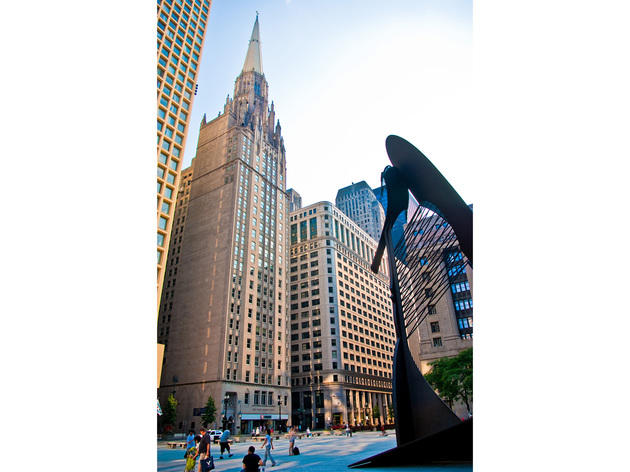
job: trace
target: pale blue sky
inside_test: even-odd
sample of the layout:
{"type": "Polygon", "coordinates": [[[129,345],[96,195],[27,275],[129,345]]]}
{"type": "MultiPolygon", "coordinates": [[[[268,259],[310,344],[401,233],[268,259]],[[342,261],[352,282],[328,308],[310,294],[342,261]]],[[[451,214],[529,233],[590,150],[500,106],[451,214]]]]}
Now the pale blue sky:
{"type": "Polygon", "coordinates": [[[227,93],[232,95],[234,82],[242,67],[256,13],[259,12],[263,67],[282,128],[287,152],[287,183],[302,195],[305,205],[321,200],[334,200],[337,189],[364,179],[372,186],[378,185],[380,172],[389,163],[383,143],[388,134],[400,134],[423,151],[452,183],[466,201],[475,200],[469,171],[475,164],[468,159],[472,66],[472,2],[468,0],[400,0],[389,2],[365,0],[313,0],[240,1],[213,0],[198,81],[199,91],[194,103],[184,162],[187,167],[196,151],[199,123],[204,112],[210,120],[222,111],[227,93]]]}

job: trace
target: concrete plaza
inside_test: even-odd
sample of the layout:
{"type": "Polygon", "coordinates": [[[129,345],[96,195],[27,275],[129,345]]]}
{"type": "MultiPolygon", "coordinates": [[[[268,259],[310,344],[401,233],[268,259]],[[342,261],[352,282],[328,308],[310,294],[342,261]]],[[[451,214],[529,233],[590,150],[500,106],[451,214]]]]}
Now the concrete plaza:
{"type": "MultiPolygon", "coordinates": [[[[271,467],[271,461],[267,462],[266,472],[277,471],[302,470],[312,472],[328,472],[350,470],[347,466],[352,463],[396,446],[395,434],[391,432],[384,438],[377,432],[359,432],[350,437],[340,436],[322,436],[297,440],[296,445],[300,450],[300,456],[288,456],[288,439],[274,440],[274,449],[272,453],[277,463],[276,467],[271,467]]],[[[232,444],[233,457],[228,459],[226,453],[223,460],[219,459],[219,444],[213,444],[211,451],[215,460],[216,472],[228,471],[237,472],[242,469],[242,460],[250,445],[256,446],[256,453],[264,459],[264,452],[260,447],[262,442],[247,441],[232,444]]],[[[185,464],[183,449],[168,449],[165,444],[158,444],[158,472],[183,472],[185,464]]],[[[437,465],[435,466],[413,466],[386,468],[378,468],[362,469],[371,472],[391,472],[395,470],[418,470],[426,472],[472,472],[472,465],[437,465]]]]}

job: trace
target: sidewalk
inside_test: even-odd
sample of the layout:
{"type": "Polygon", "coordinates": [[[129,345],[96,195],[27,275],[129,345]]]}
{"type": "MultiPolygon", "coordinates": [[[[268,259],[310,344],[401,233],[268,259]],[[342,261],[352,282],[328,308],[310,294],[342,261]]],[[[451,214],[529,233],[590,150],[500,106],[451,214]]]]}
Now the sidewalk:
{"type": "MultiPolygon", "coordinates": [[[[302,470],[310,472],[326,472],[360,470],[347,468],[348,464],[392,448],[396,446],[395,433],[388,433],[387,437],[382,437],[379,432],[354,432],[353,437],[337,436],[324,436],[297,440],[296,445],[300,450],[300,456],[288,456],[288,439],[273,440],[274,448],[272,453],[277,463],[276,467],[271,467],[271,462],[267,463],[266,472],[297,470],[302,470]]],[[[233,444],[232,449],[233,457],[229,459],[224,455],[225,459],[219,459],[220,448],[216,445],[212,445],[211,452],[215,460],[216,472],[228,471],[239,472],[242,466],[242,459],[250,445],[254,445],[257,454],[264,458],[264,452],[260,449],[261,443],[245,439],[245,442],[233,444]]],[[[158,450],[158,472],[183,472],[185,463],[183,449],[167,449],[165,444],[160,443],[158,450]]],[[[438,466],[421,466],[360,469],[369,472],[391,472],[401,470],[408,471],[415,470],[427,472],[472,472],[472,465],[440,465],[438,466]]]]}

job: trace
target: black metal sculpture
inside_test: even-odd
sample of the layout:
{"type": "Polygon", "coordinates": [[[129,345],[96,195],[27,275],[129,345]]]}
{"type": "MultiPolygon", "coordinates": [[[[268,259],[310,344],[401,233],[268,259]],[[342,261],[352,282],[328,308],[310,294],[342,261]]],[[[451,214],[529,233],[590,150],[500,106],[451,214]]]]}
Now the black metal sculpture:
{"type": "Polygon", "coordinates": [[[445,262],[443,258],[463,254],[462,260],[454,265],[452,271],[462,270],[466,263],[472,267],[472,211],[440,173],[422,153],[404,139],[391,135],[386,139],[386,149],[393,166],[387,166],[382,175],[387,191],[387,213],[378,248],[372,264],[372,271],[378,271],[385,249],[387,249],[395,327],[397,338],[393,363],[393,402],[396,421],[397,447],[393,449],[350,465],[350,467],[368,467],[441,461],[472,461],[472,420],[461,421],[436,394],[421,374],[410,352],[407,339],[423,320],[428,306],[442,296],[448,284],[443,271],[434,270],[445,262]],[[408,224],[401,244],[405,246],[403,251],[392,243],[391,230],[398,215],[407,208],[409,190],[421,206],[408,224]],[[405,258],[397,258],[397,254],[405,254],[405,258]]]}

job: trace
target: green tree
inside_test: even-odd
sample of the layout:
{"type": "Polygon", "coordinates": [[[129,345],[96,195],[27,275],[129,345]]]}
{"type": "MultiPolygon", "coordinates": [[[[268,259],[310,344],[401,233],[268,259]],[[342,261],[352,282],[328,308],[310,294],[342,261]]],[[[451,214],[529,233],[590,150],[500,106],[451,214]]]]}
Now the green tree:
{"type": "Polygon", "coordinates": [[[374,405],[373,409],[372,410],[372,417],[380,423],[380,409],[378,405],[374,405]]]}
{"type": "Polygon", "coordinates": [[[393,420],[394,418],[394,409],[393,405],[389,404],[388,407],[388,415],[390,420],[393,420]]]}
{"type": "Polygon", "coordinates": [[[207,402],[205,406],[205,411],[201,417],[202,423],[205,427],[209,427],[207,426],[215,421],[216,411],[216,407],[212,396],[209,396],[207,402]]]}
{"type": "Polygon", "coordinates": [[[425,378],[438,393],[443,400],[452,408],[455,401],[462,400],[470,413],[473,395],[472,376],[472,362],[473,364],[472,347],[459,353],[456,357],[442,358],[432,363],[432,369],[429,373],[425,375],[425,378]]]}
{"type": "Polygon", "coordinates": [[[162,419],[165,430],[169,430],[173,428],[175,424],[176,418],[176,411],[178,402],[172,393],[168,396],[166,404],[163,409],[162,419]]]}

